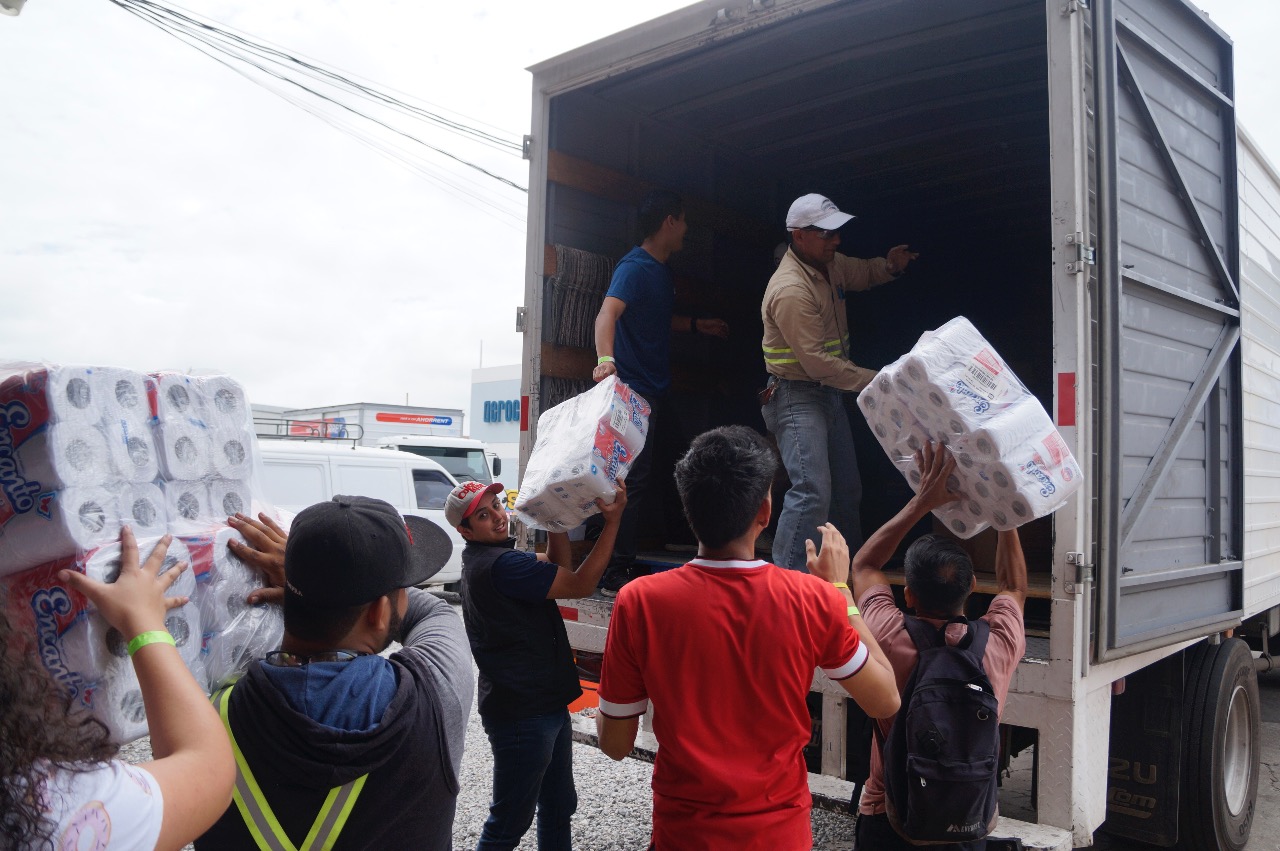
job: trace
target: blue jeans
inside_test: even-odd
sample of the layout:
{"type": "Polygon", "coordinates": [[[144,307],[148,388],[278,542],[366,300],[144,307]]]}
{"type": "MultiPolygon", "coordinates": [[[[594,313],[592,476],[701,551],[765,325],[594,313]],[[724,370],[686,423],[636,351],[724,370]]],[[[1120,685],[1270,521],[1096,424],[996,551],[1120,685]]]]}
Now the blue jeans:
{"type": "Polygon", "coordinates": [[[571,844],[570,820],[578,804],[572,769],[572,730],[567,708],[555,712],[512,721],[482,719],[493,753],[493,794],[489,816],[482,829],[476,851],[508,851],[517,846],[537,815],[538,851],[569,851],[571,844]]]}
{"type": "Polygon", "coordinates": [[[806,538],[820,545],[819,526],[829,521],[837,527],[847,540],[850,551],[855,553],[862,543],[860,520],[861,481],[849,423],[841,391],[814,383],[773,378],[777,390],[761,411],[766,425],[776,439],[791,485],[785,496],[774,540],[772,556],[774,563],[785,568],[806,571],[806,538]]]}

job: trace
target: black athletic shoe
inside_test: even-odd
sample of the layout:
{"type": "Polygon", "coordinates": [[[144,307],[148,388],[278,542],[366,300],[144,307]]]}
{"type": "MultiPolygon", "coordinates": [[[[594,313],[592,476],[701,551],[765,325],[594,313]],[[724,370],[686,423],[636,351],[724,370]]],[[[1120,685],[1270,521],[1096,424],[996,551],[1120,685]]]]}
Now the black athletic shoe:
{"type": "Polygon", "coordinates": [[[598,585],[597,592],[604,597],[611,598],[615,597],[620,589],[638,575],[634,567],[626,566],[610,565],[605,571],[598,585]]]}

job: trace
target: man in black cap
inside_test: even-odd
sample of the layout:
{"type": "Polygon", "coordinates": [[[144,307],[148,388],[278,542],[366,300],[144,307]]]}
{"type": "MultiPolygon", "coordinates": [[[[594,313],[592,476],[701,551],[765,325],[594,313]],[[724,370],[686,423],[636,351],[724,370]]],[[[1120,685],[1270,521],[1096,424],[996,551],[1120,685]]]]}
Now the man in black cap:
{"type": "Polygon", "coordinates": [[[233,546],[235,554],[264,570],[276,591],[259,592],[254,597],[283,600],[285,631],[282,648],[250,666],[243,678],[213,697],[231,736],[238,769],[234,803],[196,844],[197,849],[292,848],[450,848],[461,758],[473,687],[471,660],[462,623],[446,603],[418,588],[448,560],[453,547],[443,530],[421,517],[402,517],[387,502],[363,497],[339,496],[298,513],[288,535],[262,515],[262,523],[239,515],[230,521],[254,547],[233,546]],[[387,658],[378,655],[394,640],[404,647],[387,658]]]}

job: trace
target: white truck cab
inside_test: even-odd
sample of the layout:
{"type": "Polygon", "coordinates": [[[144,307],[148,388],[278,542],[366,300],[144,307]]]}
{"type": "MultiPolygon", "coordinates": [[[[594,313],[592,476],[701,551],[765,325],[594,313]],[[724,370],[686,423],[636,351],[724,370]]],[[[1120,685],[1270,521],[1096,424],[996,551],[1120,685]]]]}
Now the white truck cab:
{"type": "Polygon", "coordinates": [[[262,485],[267,499],[277,507],[295,513],[308,506],[342,494],[366,496],[385,500],[403,513],[425,517],[444,530],[455,545],[450,561],[429,581],[433,586],[459,582],[461,575],[461,552],[464,542],[444,518],[445,497],[459,483],[444,467],[429,458],[406,452],[333,443],[318,443],[277,440],[260,440],[258,444],[263,467],[262,485]]]}

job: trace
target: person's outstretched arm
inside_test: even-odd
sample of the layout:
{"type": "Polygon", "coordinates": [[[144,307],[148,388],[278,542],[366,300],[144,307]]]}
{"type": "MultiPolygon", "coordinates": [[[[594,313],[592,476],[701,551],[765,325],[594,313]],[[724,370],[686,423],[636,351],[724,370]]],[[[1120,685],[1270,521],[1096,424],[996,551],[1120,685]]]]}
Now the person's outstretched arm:
{"type": "Polygon", "coordinates": [[[590,595],[595,589],[612,556],[618,530],[627,500],[625,482],[620,479],[616,482],[617,490],[613,504],[606,504],[600,499],[595,500],[604,518],[604,526],[598,539],[582,563],[575,568],[559,563],[559,569],[547,594],[547,599],[575,599],[590,595]]]}
{"type": "MultiPolygon", "coordinates": [[[[871,630],[854,608],[855,613],[847,615],[850,624],[858,634],[859,642],[866,648],[867,658],[854,670],[836,680],[869,716],[876,718],[886,718],[896,714],[901,704],[893,670],[871,630]]],[[[816,553],[813,540],[806,540],[807,564],[810,573],[830,583],[848,585],[850,562],[847,544],[843,536],[833,524],[828,523],[821,527],[822,539],[821,553],[816,553]]],[[[854,603],[849,589],[845,587],[841,591],[846,609],[854,603]]]]}
{"type": "Polygon", "coordinates": [[[1006,595],[1014,599],[1020,609],[1025,610],[1025,602],[1028,590],[1027,566],[1017,529],[999,532],[995,566],[998,594],[1006,595]]]}
{"type": "MultiPolygon", "coordinates": [[[[154,760],[142,766],[157,780],[164,802],[163,821],[157,848],[178,849],[192,841],[210,827],[230,805],[236,770],[229,741],[214,707],[185,666],[176,648],[171,643],[153,642],[137,647],[132,657],[147,714],[154,760]]],[[[184,562],[164,573],[160,573],[171,538],[166,535],[142,564],[133,532],[126,526],[121,533],[122,567],[114,584],[100,583],[74,571],[61,571],[60,580],[87,597],[112,627],[130,641],[147,633],[165,633],[166,610],[188,603],[187,597],[165,598],[164,593],[187,566],[184,562]]]]}
{"type": "Polygon", "coordinates": [[[911,528],[933,510],[957,499],[960,494],[947,490],[947,482],[955,468],[955,461],[948,450],[940,444],[927,443],[915,456],[916,465],[922,475],[918,493],[889,521],[882,526],[866,541],[853,558],[853,588],[855,599],[860,600],[865,592],[873,586],[889,583],[882,570],[911,528]]]}

